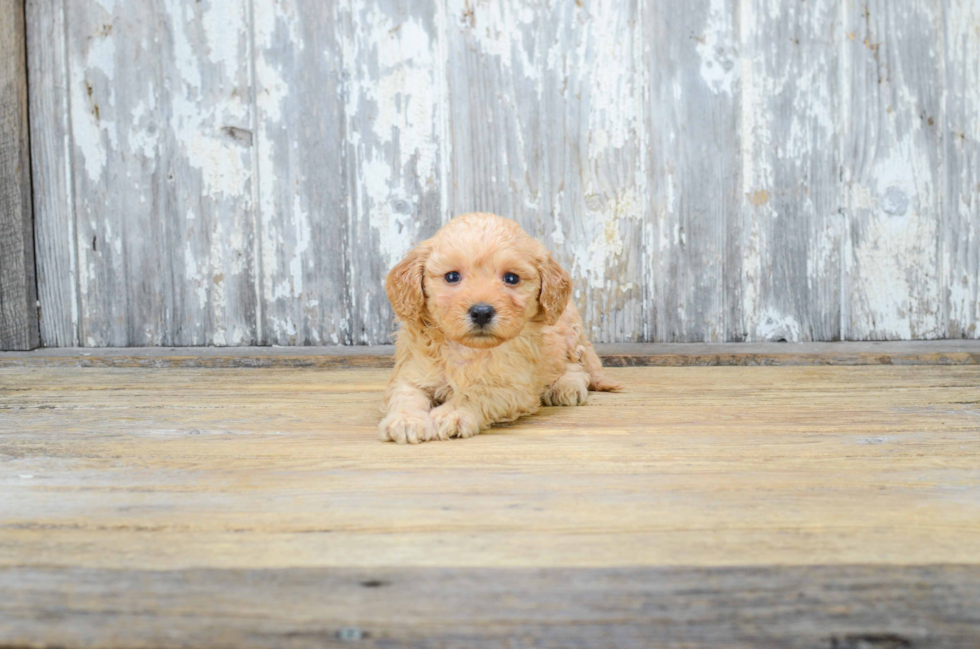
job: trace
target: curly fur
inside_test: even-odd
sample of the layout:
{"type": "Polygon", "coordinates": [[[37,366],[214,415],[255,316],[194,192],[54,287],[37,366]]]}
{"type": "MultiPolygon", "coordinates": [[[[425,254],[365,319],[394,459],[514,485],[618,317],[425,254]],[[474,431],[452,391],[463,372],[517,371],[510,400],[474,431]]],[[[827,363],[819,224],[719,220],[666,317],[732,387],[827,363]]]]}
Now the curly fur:
{"type": "Polygon", "coordinates": [[[386,291],[401,326],[396,336],[396,365],[384,397],[385,415],[380,424],[381,440],[408,443],[473,436],[495,423],[511,421],[537,411],[541,405],[579,405],[585,402],[589,390],[618,390],[620,385],[608,379],[583,328],[581,319],[571,299],[572,279],[543,246],[525,233],[514,221],[491,214],[475,213],[456,217],[431,238],[419,244],[388,273],[386,291]],[[467,312],[476,303],[490,304],[497,312],[490,327],[481,330],[473,325],[467,312]],[[503,282],[505,273],[515,273],[521,279],[515,287],[503,282]],[[452,285],[444,277],[452,270],[460,273],[462,280],[452,285]]]}

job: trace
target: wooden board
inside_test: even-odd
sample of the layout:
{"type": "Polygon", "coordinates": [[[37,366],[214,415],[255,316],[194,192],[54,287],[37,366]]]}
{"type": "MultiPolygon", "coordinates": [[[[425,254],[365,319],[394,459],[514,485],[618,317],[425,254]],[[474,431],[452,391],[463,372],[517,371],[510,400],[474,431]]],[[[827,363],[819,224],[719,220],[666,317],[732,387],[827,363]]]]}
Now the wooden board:
{"type": "Polygon", "coordinates": [[[841,336],[841,284],[832,280],[840,277],[843,228],[840,179],[839,104],[841,97],[839,47],[842,38],[838,0],[786,4],[776,0],[743,0],[740,5],[743,34],[741,129],[741,235],[742,264],[740,336],[753,341],[839,340],[841,336]]]}
{"type": "Polygon", "coordinates": [[[571,271],[588,331],[599,342],[827,341],[956,338],[980,339],[978,180],[977,10],[975,0],[913,3],[823,0],[788,5],[772,0],[597,0],[545,4],[506,0],[318,3],[310,0],[186,3],[169,0],[156,10],[125,0],[29,1],[35,191],[42,333],[46,345],[60,346],[383,344],[389,342],[393,318],[381,284],[387,268],[454,214],[480,209],[512,216],[547,244],[571,271]]]}
{"type": "Polygon", "coordinates": [[[65,28],[65,3],[60,0],[30,0],[26,3],[28,43],[44,45],[28,47],[31,151],[38,301],[41,313],[39,317],[41,343],[47,347],[73,347],[79,345],[78,324],[77,243],[73,192],[71,187],[72,149],[69,120],[69,96],[65,28]]]}
{"type": "Polygon", "coordinates": [[[338,21],[329,6],[314,0],[277,1],[255,0],[251,5],[255,45],[254,73],[256,110],[254,176],[259,179],[254,186],[255,256],[259,263],[257,333],[262,344],[287,345],[350,344],[347,284],[349,211],[344,154],[345,132],[341,82],[343,71],[338,21]]]}
{"type": "MultiPolygon", "coordinates": [[[[663,343],[659,344],[641,343],[598,344],[596,350],[604,364],[611,367],[770,366],[828,365],[835,366],[886,365],[980,365],[980,341],[924,341],[918,342],[817,343],[776,344],[770,343],[663,343]]],[[[230,348],[106,348],[93,350],[84,348],[53,348],[21,353],[15,352],[0,353],[0,367],[235,368],[281,367],[334,369],[349,368],[389,368],[394,366],[394,349],[389,344],[369,347],[358,346],[230,348]]]]}
{"type": "Polygon", "coordinates": [[[247,4],[217,1],[208,5],[168,2],[158,8],[134,3],[66,3],[68,83],[79,292],[78,341],[83,345],[257,344],[252,188],[253,108],[250,72],[250,18],[247,4]]]}
{"type": "Polygon", "coordinates": [[[739,136],[740,71],[738,66],[737,1],[718,0],[687,5],[666,0],[644,3],[644,34],[658,35],[646,38],[644,49],[649,79],[649,102],[646,113],[650,143],[646,168],[652,197],[647,219],[645,243],[650,258],[644,280],[648,316],[641,340],[671,342],[718,342],[746,339],[741,326],[741,288],[742,263],[738,197],[741,166],[739,136]]]}
{"type": "Polygon", "coordinates": [[[623,394],[594,394],[583,408],[553,408],[469,440],[405,447],[376,441],[377,410],[388,370],[0,368],[0,485],[5,495],[0,520],[0,643],[4,646],[120,647],[329,646],[497,646],[516,637],[529,646],[837,647],[970,647],[980,639],[980,544],[980,367],[881,367],[639,368],[608,370],[629,387],[623,394]]]}
{"type": "Polygon", "coordinates": [[[975,566],[881,567],[831,566],[827,567],[551,569],[353,569],[227,570],[199,569],[171,571],[28,568],[0,569],[0,636],[7,646],[106,647],[412,647],[419,648],[524,646],[556,649],[606,647],[645,649],[651,647],[750,649],[962,649],[980,642],[980,569],[975,566]]]}
{"type": "Polygon", "coordinates": [[[980,120],[976,119],[980,102],[980,4],[974,0],[951,0],[944,12],[947,50],[946,72],[946,128],[943,140],[946,177],[943,208],[945,235],[943,242],[944,264],[941,277],[947,292],[947,336],[954,338],[979,338],[980,330],[980,120]]]}
{"type": "Polygon", "coordinates": [[[843,339],[928,339],[945,336],[943,289],[947,280],[940,278],[943,237],[943,136],[945,127],[943,57],[924,53],[945,50],[943,8],[940,2],[901,3],[873,0],[844,3],[844,27],[843,68],[846,79],[843,100],[844,136],[842,166],[845,202],[844,301],[842,332],[843,339]]]}
{"type": "Polygon", "coordinates": [[[23,368],[3,370],[0,434],[5,500],[0,527],[0,565],[139,569],[423,566],[565,567],[977,563],[980,553],[980,494],[975,476],[980,449],[980,367],[976,366],[641,368],[610,370],[631,389],[619,394],[593,394],[587,407],[546,409],[540,414],[467,441],[406,448],[376,441],[380,396],[388,370],[168,370],[23,368]]]}
{"type": "Polygon", "coordinates": [[[22,350],[37,347],[39,342],[34,256],[28,116],[28,100],[24,5],[16,0],[3,0],[0,9],[3,19],[0,23],[0,349],[22,350]]]}

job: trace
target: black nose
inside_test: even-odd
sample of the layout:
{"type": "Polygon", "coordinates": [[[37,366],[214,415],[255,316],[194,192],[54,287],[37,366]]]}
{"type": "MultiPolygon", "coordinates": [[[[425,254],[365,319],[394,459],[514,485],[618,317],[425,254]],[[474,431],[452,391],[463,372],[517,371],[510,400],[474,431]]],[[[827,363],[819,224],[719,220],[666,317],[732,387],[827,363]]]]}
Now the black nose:
{"type": "Polygon", "coordinates": [[[493,318],[495,314],[495,309],[489,305],[484,303],[480,303],[473,306],[469,309],[469,314],[472,321],[478,326],[483,327],[487,325],[493,318]]]}

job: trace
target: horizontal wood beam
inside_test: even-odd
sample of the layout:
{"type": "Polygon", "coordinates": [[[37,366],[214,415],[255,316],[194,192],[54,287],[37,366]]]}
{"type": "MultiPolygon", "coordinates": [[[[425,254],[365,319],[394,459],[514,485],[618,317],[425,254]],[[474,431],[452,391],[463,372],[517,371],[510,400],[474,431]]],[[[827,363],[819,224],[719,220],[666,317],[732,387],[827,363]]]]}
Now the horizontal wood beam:
{"type": "MultiPolygon", "coordinates": [[[[878,365],[980,365],[980,341],[962,340],[937,341],[851,342],[823,343],[702,343],[598,344],[596,348],[605,365],[611,367],[655,366],[878,365]]],[[[394,363],[392,345],[375,346],[269,347],[119,348],[69,348],[47,349],[24,353],[0,353],[0,367],[45,366],[110,367],[296,367],[351,368],[392,367],[394,363]]]]}
{"type": "Polygon", "coordinates": [[[0,643],[7,647],[234,647],[502,647],[520,638],[519,647],[673,647],[883,649],[974,647],[980,645],[980,567],[968,565],[863,566],[565,569],[407,568],[369,569],[331,568],[152,571],[19,567],[0,568],[0,643]]]}
{"type": "Polygon", "coordinates": [[[0,0],[0,350],[28,350],[40,345],[35,274],[33,222],[31,197],[25,21],[23,0],[0,0]]]}

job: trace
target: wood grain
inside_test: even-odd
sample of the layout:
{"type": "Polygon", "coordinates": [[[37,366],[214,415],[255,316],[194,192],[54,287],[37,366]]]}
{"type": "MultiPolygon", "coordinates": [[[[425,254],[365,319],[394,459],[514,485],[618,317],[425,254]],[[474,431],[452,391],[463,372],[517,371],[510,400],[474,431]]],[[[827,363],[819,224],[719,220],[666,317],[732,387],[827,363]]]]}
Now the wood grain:
{"type": "Polygon", "coordinates": [[[943,58],[939,53],[944,50],[943,8],[941,2],[897,3],[864,0],[844,5],[844,30],[843,167],[846,225],[844,271],[844,305],[842,335],[843,339],[925,339],[942,337],[945,331],[941,271],[942,230],[944,97],[943,58]]]}
{"type": "Polygon", "coordinates": [[[742,331],[747,340],[777,341],[840,340],[840,324],[841,250],[843,227],[840,198],[839,82],[841,32],[839,2],[831,0],[786,4],[773,0],[744,0],[740,3],[742,36],[741,176],[741,248],[743,252],[741,294],[742,331]]]}
{"type": "Polygon", "coordinates": [[[619,394],[594,394],[583,408],[551,408],[473,439],[408,447],[379,443],[374,436],[387,369],[119,369],[7,368],[0,370],[0,486],[5,496],[0,518],[0,645],[84,647],[380,646],[493,647],[519,637],[526,646],[824,647],[828,649],[973,646],[980,633],[980,484],[980,367],[891,367],[635,368],[608,370],[629,387],[619,394]]]}
{"type": "Polygon", "coordinates": [[[350,344],[347,285],[349,212],[344,151],[343,56],[336,16],[330,5],[310,0],[287,1],[253,0],[252,5],[255,43],[256,157],[258,223],[256,227],[261,273],[257,290],[261,312],[257,316],[261,344],[287,345],[350,344]]]}
{"type": "Polygon", "coordinates": [[[72,145],[69,120],[69,96],[65,24],[65,3],[61,0],[27,0],[26,6],[28,37],[28,74],[30,81],[30,130],[37,283],[41,343],[47,347],[74,347],[79,345],[78,332],[77,240],[71,175],[72,145]]]}
{"type": "Polygon", "coordinates": [[[20,350],[37,348],[39,341],[33,238],[28,112],[28,99],[24,4],[15,0],[2,0],[0,13],[3,17],[0,23],[0,350],[9,349],[20,350]]]}
{"type": "Polygon", "coordinates": [[[648,316],[642,340],[672,342],[716,342],[745,340],[741,322],[741,295],[742,255],[738,217],[741,168],[739,130],[740,69],[738,65],[737,4],[736,0],[715,0],[690,6],[666,0],[658,0],[644,5],[644,34],[659,36],[645,39],[646,65],[650,78],[648,110],[649,158],[645,163],[653,200],[647,218],[645,245],[650,256],[644,281],[648,316]]]}
{"type": "Polygon", "coordinates": [[[465,442],[434,443],[411,449],[376,441],[380,399],[389,370],[247,369],[110,369],[6,368],[0,374],[0,444],[5,502],[0,518],[0,566],[56,566],[101,569],[181,570],[193,568],[380,567],[586,567],[969,563],[980,559],[980,500],[975,469],[980,456],[980,366],[877,367],[631,368],[609,370],[630,388],[621,394],[593,394],[585,408],[554,408],[465,442]]]}
{"type": "Polygon", "coordinates": [[[832,566],[828,567],[555,569],[344,569],[133,571],[42,567],[0,569],[0,640],[7,646],[114,647],[412,647],[419,648],[524,646],[559,649],[594,647],[707,647],[757,649],[959,649],[980,643],[980,567],[936,565],[917,567],[832,566]]]}
{"type": "MultiPolygon", "coordinates": [[[[597,344],[596,350],[605,365],[611,367],[765,366],[829,365],[834,366],[886,365],[980,365],[980,342],[952,340],[950,341],[780,344],[764,343],[662,343],[658,344],[640,343],[597,344]]],[[[394,363],[393,345],[379,345],[370,347],[352,346],[229,348],[103,348],[95,350],[84,348],[52,348],[23,353],[17,352],[0,353],[0,367],[227,368],[391,368],[394,363]]]]}
{"type": "Polygon", "coordinates": [[[943,140],[946,184],[943,207],[945,228],[943,274],[940,279],[944,282],[948,320],[945,334],[951,338],[980,338],[980,120],[976,119],[980,102],[980,4],[972,0],[952,0],[945,5],[946,53],[946,126],[943,140]]]}
{"type": "Polygon", "coordinates": [[[706,342],[980,338],[978,179],[977,10],[974,0],[937,0],[918,4],[832,0],[785,4],[762,0],[705,0],[684,4],[655,0],[564,2],[546,5],[507,0],[317,3],[310,0],[226,0],[194,6],[169,0],[158,10],[137,2],[29,0],[32,94],[41,324],[44,343],[52,346],[385,344],[391,340],[392,316],[381,282],[390,265],[454,214],[480,209],[512,216],[548,245],[574,275],[580,309],[592,338],[601,342],[706,342]]]}
{"type": "Polygon", "coordinates": [[[137,3],[67,3],[68,61],[79,280],[79,340],[82,345],[253,344],[257,342],[255,327],[254,260],[252,254],[252,111],[248,60],[251,56],[247,6],[233,0],[206,5],[169,2],[157,8],[137,3]]]}

